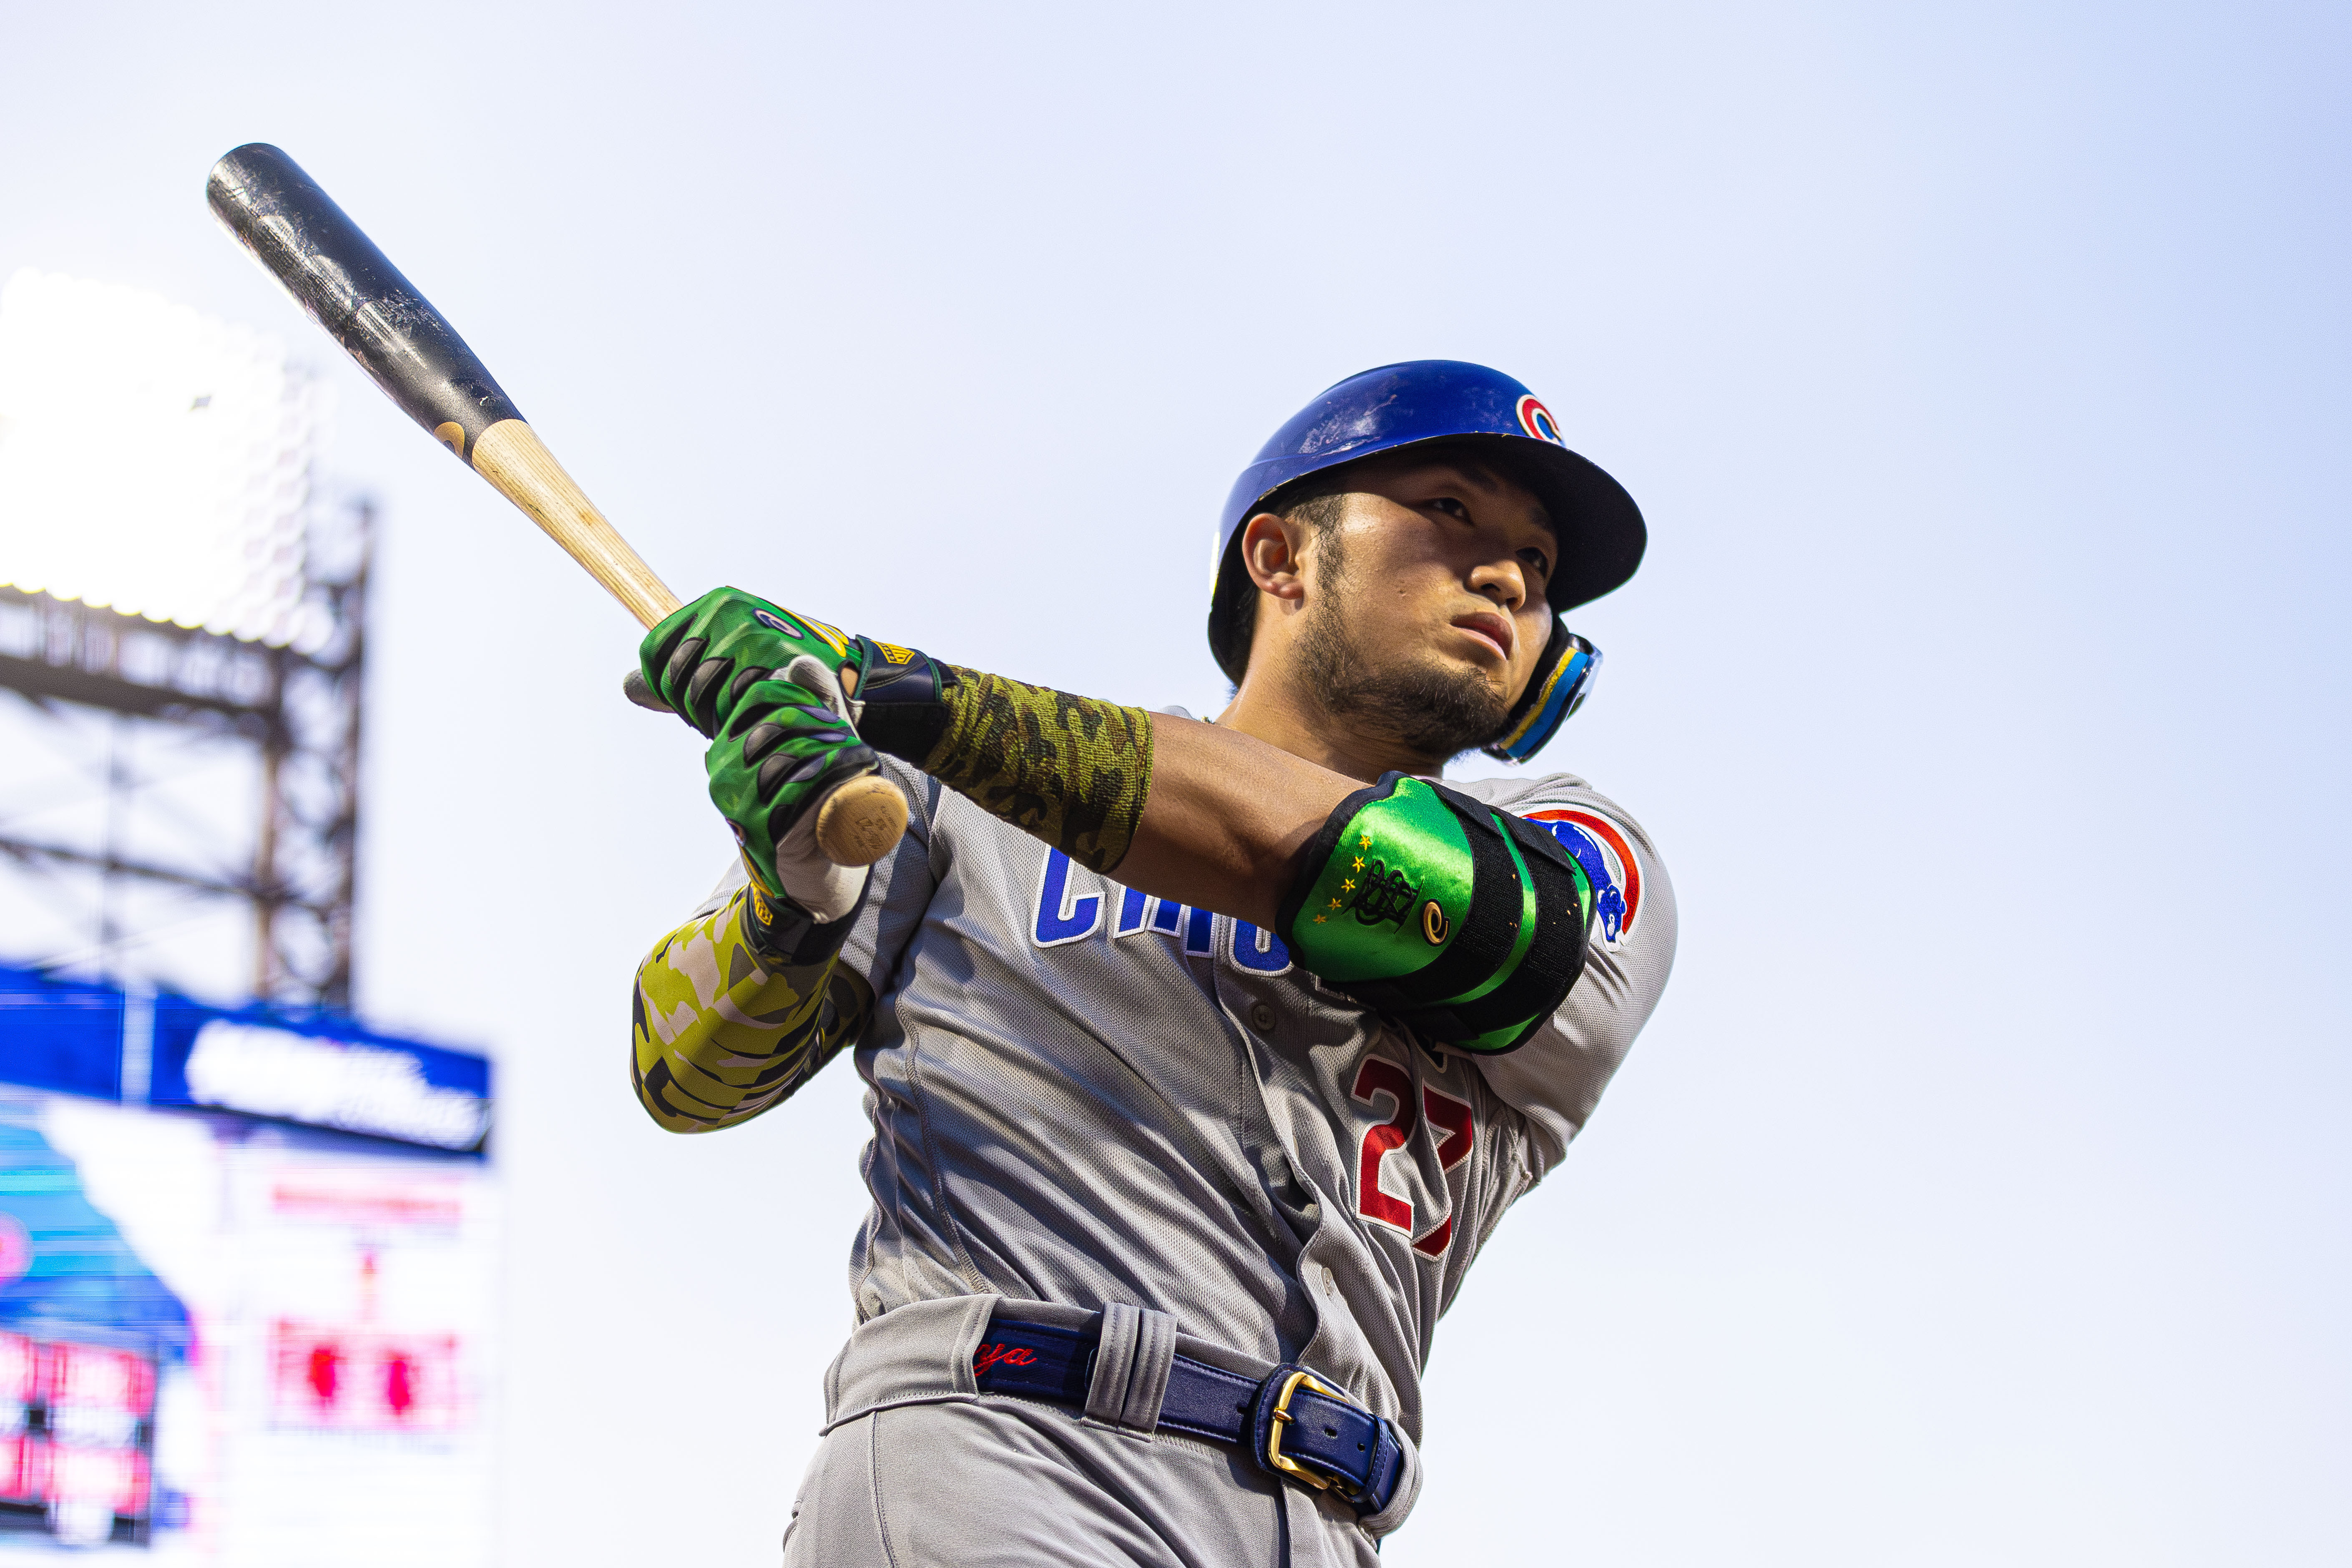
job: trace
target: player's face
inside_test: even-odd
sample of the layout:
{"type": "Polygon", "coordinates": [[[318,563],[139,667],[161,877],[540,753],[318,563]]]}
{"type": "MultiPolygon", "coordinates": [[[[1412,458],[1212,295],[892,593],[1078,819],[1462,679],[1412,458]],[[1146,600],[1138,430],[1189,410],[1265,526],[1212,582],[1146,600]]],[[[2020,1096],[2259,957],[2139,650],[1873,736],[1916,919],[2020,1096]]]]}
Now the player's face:
{"type": "Polygon", "coordinates": [[[1423,459],[1369,465],[1350,477],[1351,490],[1342,517],[1307,547],[1315,587],[1297,651],[1308,683],[1330,710],[1383,723],[1418,750],[1446,756],[1491,739],[1533,672],[1552,629],[1546,590],[1559,551],[1548,517],[1534,496],[1509,480],[1474,465],[1423,459]]]}

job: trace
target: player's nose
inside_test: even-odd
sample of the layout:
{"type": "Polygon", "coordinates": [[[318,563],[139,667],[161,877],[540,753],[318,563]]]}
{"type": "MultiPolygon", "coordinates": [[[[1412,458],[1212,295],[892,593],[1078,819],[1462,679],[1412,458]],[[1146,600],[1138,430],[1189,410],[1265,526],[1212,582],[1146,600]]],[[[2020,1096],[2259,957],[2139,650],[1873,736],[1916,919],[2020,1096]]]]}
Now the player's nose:
{"type": "Polygon", "coordinates": [[[1525,572],[1517,559],[1507,558],[1502,560],[1484,563],[1474,568],[1469,577],[1468,587],[1507,613],[1514,613],[1528,601],[1528,584],[1525,572]]]}

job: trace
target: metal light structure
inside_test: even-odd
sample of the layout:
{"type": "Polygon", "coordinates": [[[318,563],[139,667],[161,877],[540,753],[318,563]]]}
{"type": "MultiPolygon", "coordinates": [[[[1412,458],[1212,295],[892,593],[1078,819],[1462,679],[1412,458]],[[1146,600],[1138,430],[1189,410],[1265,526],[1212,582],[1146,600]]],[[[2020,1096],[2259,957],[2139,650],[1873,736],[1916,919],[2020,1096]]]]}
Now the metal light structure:
{"type": "Polygon", "coordinates": [[[327,387],[288,361],[280,342],[135,290],[21,270],[0,288],[0,688],[20,695],[19,769],[0,764],[0,853],[50,918],[26,938],[49,949],[23,954],[52,968],[93,970],[118,979],[338,1007],[350,1005],[366,584],[373,518],[366,501],[326,502],[316,494],[314,470],[329,413],[327,387]],[[218,940],[196,974],[167,958],[190,901],[220,915],[241,904],[249,932],[249,973],[224,973],[218,940]],[[173,805],[173,775],[195,767],[241,773],[257,808],[242,824],[173,805]],[[56,800],[29,799],[38,752],[67,773],[56,800]]]}

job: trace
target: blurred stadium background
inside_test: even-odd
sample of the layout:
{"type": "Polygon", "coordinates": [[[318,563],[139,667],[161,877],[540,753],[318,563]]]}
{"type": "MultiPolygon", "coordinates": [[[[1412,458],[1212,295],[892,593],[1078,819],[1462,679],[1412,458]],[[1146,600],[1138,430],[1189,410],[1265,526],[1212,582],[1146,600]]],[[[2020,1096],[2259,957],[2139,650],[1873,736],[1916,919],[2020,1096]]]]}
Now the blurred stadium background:
{"type": "Polygon", "coordinates": [[[479,1049],[373,1032],[351,1014],[372,501],[323,480],[331,397],[279,341],[134,289],[20,269],[0,286],[0,1545],[140,1551],[151,1562],[483,1563],[493,1552],[499,1209],[490,1145],[491,1065],[479,1049]]]}

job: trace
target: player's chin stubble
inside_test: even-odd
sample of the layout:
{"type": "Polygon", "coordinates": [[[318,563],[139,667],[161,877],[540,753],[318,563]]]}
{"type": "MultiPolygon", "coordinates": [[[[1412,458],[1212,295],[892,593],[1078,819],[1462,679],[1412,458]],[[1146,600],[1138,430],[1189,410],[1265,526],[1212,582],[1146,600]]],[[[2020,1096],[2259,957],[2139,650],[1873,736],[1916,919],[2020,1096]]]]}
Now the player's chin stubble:
{"type": "Polygon", "coordinates": [[[1435,660],[1410,659],[1392,668],[1369,659],[1354,630],[1361,619],[1349,613],[1357,585],[1347,570],[1339,531],[1332,528],[1317,542],[1322,592],[1309,607],[1297,646],[1302,680],[1316,701],[1328,714],[1391,733],[1416,752],[1448,758],[1490,741],[1501,731],[1508,705],[1476,670],[1446,668],[1435,660]]]}

